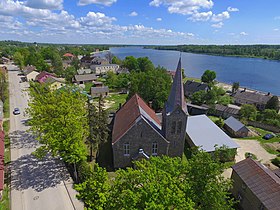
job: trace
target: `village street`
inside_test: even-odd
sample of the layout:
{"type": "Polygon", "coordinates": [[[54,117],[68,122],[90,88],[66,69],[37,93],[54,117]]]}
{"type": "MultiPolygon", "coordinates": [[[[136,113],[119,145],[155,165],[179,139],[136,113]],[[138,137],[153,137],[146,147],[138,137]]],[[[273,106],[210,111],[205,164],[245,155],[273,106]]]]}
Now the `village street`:
{"type": "Polygon", "coordinates": [[[38,144],[31,134],[27,131],[29,127],[26,124],[27,117],[25,110],[28,106],[28,94],[25,90],[29,87],[27,82],[20,82],[20,77],[16,68],[16,66],[8,65],[8,69],[10,98],[10,129],[11,151],[11,210],[60,210],[83,209],[83,204],[75,198],[76,193],[71,186],[73,182],[68,173],[64,165],[60,160],[49,157],[42,160],[38,160],[31,154],[38,145],[38,144]],[[14,108],[20,108],[20,115],[14,115],[13,113],[14,108]]]}

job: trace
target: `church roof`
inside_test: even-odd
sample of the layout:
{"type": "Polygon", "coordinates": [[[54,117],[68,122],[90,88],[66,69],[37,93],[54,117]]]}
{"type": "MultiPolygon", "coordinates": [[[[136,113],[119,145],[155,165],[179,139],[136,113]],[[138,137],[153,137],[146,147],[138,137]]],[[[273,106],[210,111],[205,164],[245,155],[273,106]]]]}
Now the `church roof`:
{"type": "Polygon", "coordinates": [[[141,116],[151,124],[151,126],[158,130],[162,129],[161,128],[161,125],[159,120],[155,113],[144,101],[139,95],[136,94],[130,98],[122,107],[116,114],[114,122],[114,124],[112,136],[112,144],[113,144],[119,140],[134,124],[140,116],[141,116]]]}
{"type": "Polygon", "coordinates": [[[166,112],[169,113],[175,110],[177,106],[180,106],[187,114],[186,101],[185,103],[183,84],[182,78],[181,63],[181,58],[180,58],[178,63],[175,75],[172,86],[170,94],[166,103],[166,112]]]}

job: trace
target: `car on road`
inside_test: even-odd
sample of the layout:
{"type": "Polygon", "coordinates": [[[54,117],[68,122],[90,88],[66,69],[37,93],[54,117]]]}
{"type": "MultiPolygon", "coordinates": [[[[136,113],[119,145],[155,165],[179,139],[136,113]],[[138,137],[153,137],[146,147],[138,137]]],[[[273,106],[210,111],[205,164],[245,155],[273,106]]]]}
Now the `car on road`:
{"type": "Polygon", "coordinates": [[[15,115],[19,115],[20,113],[20,112],[19,108],[14,108],[13,114],[15,115]]]}
{"type": "Polygon", "coordinates": [[[263,139],[268,140],[276,136],[274,135],[276,134],[269,133],[267,135],[266,133],[263,137],[263,139]]]}

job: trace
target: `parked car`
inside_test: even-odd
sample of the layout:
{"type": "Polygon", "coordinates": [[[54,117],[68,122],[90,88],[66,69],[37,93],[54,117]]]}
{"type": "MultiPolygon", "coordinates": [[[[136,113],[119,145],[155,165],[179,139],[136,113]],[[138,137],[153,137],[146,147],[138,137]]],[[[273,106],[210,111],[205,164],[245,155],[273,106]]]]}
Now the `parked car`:
{"type": "Polygon", "coordinates": [[[276,136],[274,135],[276,134],[269,133],[267,135],[266,133],[263,137],[263,139],[268,140],[276,136]]]}
{"type": "Polygon", "coordinates": [[[14,108],[13,114],[15,115],[19,115],[20,113],[20,112],[19,108],[14,108]]]}

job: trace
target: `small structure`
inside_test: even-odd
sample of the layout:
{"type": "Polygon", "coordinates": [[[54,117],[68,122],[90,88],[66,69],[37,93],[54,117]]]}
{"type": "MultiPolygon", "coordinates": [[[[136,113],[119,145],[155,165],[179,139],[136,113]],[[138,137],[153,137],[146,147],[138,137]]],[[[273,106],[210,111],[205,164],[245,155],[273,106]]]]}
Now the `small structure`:
{"type": "Polygon", "coordinates": [[[235,150],[240,147],[224,132],[212,121],[205,115],[198,115],[196,116],[189,116],[186,130],[187,136],[186,140],[189,146],[192,147],[199,147],[203,150],[207,152],[213,152],[217,149],[214,147],[220,147],[225,146],[229,148],[229,149],[233,149],[235,150]]]}
{"type": "Polygon", "coordinates": [[[184,92],[186,97],[189,97],[196,92],[201,91],[201,90],[206,92],[207,91],[209,90],[209,86],[208,85],[204,83],[200,83],[193,80],[187,80],[185,84],[184,85],[184,92]]]}
{"type": "Polygon", "coordinates": [[[279,209],[280,205],[280,178],[274,173],[266,167],[257,161],[250,158],[246,158],[245,160],[239,162],[232,167],[233,171],[231,177],[233,181],[233,187],[231,191],[233,195],[239,202],[239,206],[243,209],[255,209],[270,210],[279,209]]]}
{"type": "Polygon", "coordinates": [[[272,97],[272,94],[269,93],[265,94],[260,93],[256,91],[252,92],[252,91],[245,90],[247,89],[245,87],[244,90],[240,91],[238,91],[233,95],[234,101],[234,103],[238,105],[249,104],[255,105],[257,109],[262,110],[264,110],[267,103],[272,97]]]}
{"type": "Polygon", "coordinates": [[[113,73],[117,73],[118,69],[119,69],[119,65],[115,64],[108,64],[106,65],[92,65],[91,64],[90,69],[92,69],[93,73],[95,73],[97,75],[104,74],[110,71],[115,72],[113,73]]]}
{"type": "Polygon", "coordinates": [[[43,83],[45,83],[46,79],[50,77],[58,78],[55,76],[57,75],[44,71],[40,73],[36,76],[35,80],[42,84],[43,83]]]}
{"type": "Polygon", "coordinates": [[[39,74],[40,73],[36,71],[36,67],[32,66],[33,65],[29,66],[30,65],[26,66],[23,70],[23,74],[25,75],[27,81],[35,81],[36,78],[39,74]]]}
{"type": "Polygon", "coordinates": [[[71,59],[75,57],[74,55],[70,53],[67,53],[62,56],[65,57],[66,57],[71,59]]]}
{"type": "Polygon", "coordinates": [[[209,108],[204,106],[200,106],[189,103],[187,103],[188,114],[189,113],[191,115],[198,115],[207,114],[209,108]]]}
{"type": "Polygon", "coordinates": [[[82,75],[75,75],[74,78],[74,82],[78,84],[80,84],[91,83],[97,79],[96,75],[94,74],[86,74],[82,75]]]}
{"type": "Polygon", "coordinates": [[[233,137],[239,137],[244,138],[242,137],[247,137],[250,131],[246,126],[239,121],[233,117],[232,116],[230,117],[224,121],[224,127],[232,136],[233,137]]]}
{"type": "Polygon", "coordinates": [[[66,85],[65,83],[66,83],[64,78],[48,77],[45,81],[45,83],[49,84],[49,86],[51,90],[55,90],[60,88],[66,85]]]}
{"type": "Polygon", "coordinates": [[[1,64],[5,64],[11,61],[10,60],[10,59],[3,56],[0,58],[0,62],[1,64]]]}
{"type": "Polygon", "coordinates": [[[107,96],[109,94],[109,90],[108,86],[99,86],[97,87],[91,87],[91,96],[94,97],[92,98],[101,96],[103,97],[107,96]]]}
{"type": "Polygon", "coordinates": [[[212,112],[210,113],[213,115],[218,117],[222,117],[223,119],[230,118],[228,117],[232,116],[236,118],[238,118],[240,109],[240,107],[238,107],[235,105],[231,105],[225,106],[220,104],[216,104],[215,106],[215,110],[212,112]]]}

